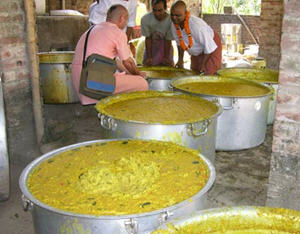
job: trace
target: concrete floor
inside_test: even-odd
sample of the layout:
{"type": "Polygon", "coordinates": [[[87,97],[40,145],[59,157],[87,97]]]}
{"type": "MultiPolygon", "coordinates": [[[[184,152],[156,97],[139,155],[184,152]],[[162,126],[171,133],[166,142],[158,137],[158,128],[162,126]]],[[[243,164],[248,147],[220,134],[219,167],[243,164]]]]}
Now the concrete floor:
{"type": "MultiPolygon", "coordinates": [[[[215,164],[217,177],[213,188],[209,191],[207,207],[238,206],[236,205],[264,205],[266,200],[268,178],[271,154],[272,134],[272,126],[268,126],[266,137],[265,141],[260,146],[247,150],[231,152],[217,152],[215,164]]],[[[10,164],[11,180],[11,192],[10,199],[4,202],[0,202],[0,234],[33,234],[33,226],[30,212],[23,212],[21,201],[21,196],[18,184],[18,179],[21,172],[26,165],[22,165],[10,164]]],[[[68,129],[69,133],[64,130],[63,133],[59,139],[43,146],[42,150],[45,152],[61,146],[84,141],[98,139],[102,137],[96,113],[93,108],[85,109],[81,107],[76,107],[69,110],[69,114],[76,116],[71,124],[63,129],[68,129]]],[[[50,113],[54,108],[55,110],[70,108],[65,106],[53,106],[47,106],[45,111],[50,113]]],[[[55,115],[55,119],[63,118],[55,115]]],[[[68,111],[62,111],[67,113],[68,111]]]]}

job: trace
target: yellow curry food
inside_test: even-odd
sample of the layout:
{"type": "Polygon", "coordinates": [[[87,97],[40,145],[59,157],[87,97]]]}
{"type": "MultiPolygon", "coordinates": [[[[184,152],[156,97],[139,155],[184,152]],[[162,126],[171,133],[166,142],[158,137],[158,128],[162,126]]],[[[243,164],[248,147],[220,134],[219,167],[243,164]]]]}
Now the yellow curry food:
{"type": "Polygon", "coordinates": [[[247,97],[260,96],[267,95],[270,91],[266,87],[249,83],[229,82],[192,82],[188,83],[184,83],[176,85],[174,86],[177,88],[186,91],[199,94],[211,95],[224,96],[247,97]]]}
{"type": "Polygon", "coordinates": [[[153,79],[166,79],[179,78],[185,76],[189,76],[198,74],[199,73],[191,70],[183,69],[182,69],[171,67],[157,66],[153,66],[155,67],[139,67],[139,70],[145,72],[147,77],[153,79]]]}
{"type": "Polygon", "coordinates": [[[300,233],[300,212],[297,211],[279,208],[270,208],[262,207],[260,208],[255,208],[255,212],[253,211],[248,212],[231,214],[226,212],[224,213],[220,212],[212,215],[209,213],[198,218],[198,221],[192,222],[178,226],[178,227],[168,223],[168,230],[158,230],[151,233],[154,234],[197,234],[201,233],[216,234],[293,234],[300,233]]]}
{"type": "Polygon", "coordinates": [[[210,117],[218,112],[218,107],[212,103],[199,97],[187,95],[170,95],[165,95],[161,92],[150,91],[146,92],[140,92],[120,95],[117,99],[113,97],[108,103],[104,101],[97,102],[96,109],[100,112],[118,119],[129,121],[128,120],[141,122],[169,124],[180,123],[187,123],[199,121],[210,118],[210,117]]]}
{"type": "Polygon", "coordinates": [[[173,205],[189,198],[198,193],[205,185],[209,177],[209,170],[205,162],[201,159],[196,151],[169,142],[134,140],[119,140],[96,143],[72,149],[58,154],[44,161],[35,167],[28,177],[27,186],[34,197],[48,205],[66,211],[83,214],[96,215],[116,215],[133,214],[152,211],[173,205]]]}
{"type": "Polygon", "coordinates": [[[273,83],[277,84],[278,82],[279,73],[277,70],[267,69],[263,69],[243,68],[225,68],[227,69],[222,69],[217,71],[217,73],[223,77],[243,78],[244,79],[260,82],[267,83],[273,83]]]}

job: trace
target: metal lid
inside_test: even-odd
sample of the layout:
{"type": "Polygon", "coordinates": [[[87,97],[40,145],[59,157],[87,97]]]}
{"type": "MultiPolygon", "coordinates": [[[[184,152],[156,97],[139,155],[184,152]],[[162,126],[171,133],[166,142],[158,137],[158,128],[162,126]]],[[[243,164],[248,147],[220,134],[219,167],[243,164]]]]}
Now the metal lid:
{"type": "Polygon", "coordinates": [[[74,51],[62,51],[60,52],[44,52],[38,53],[39,58],[39,62],[42,63],[72,63],[74,54],[74,51]]]}

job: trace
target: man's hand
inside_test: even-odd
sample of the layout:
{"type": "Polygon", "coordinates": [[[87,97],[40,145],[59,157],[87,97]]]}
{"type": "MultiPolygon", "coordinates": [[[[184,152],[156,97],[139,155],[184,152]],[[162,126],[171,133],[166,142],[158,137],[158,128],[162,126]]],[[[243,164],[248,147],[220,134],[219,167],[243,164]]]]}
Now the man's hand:
{"type": "Polygon", "coordinates": [[[142,76],[145,80],[146,78],[146,73],[142,71],[141,72],[140,70],[138,75],[142,76]]]}
{"type": "Polygon", "coordinates": [[[147,58],[145,61],[144,65],[147,66],[152,66],[152,58],[147,58]]]}

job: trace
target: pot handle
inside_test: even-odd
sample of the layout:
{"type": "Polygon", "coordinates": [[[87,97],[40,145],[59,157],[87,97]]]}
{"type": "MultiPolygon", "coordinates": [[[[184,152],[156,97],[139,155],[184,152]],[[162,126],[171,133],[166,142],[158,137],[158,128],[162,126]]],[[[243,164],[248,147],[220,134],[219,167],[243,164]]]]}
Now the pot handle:
{"type": "Polygon", "coordinates": [[[207,133],[209,124],[211,123],[211,120],[208,120],[208,119],[200,123],[193,123],[189,124],[188,129],[188,134],[191,135],[198,137],[197,136],[205,135],[207,133]]]}
{"type": "Polygon", "coordinates": [[[100,123],[102,127],[108,130],[115,130],[117,126],[117,122],[116,124],[115,121],[110,117],[104,115],[100,113],[98,113],[98,118],[100,119],[100,123]]]}
{"type": "Polygon", "coordinates": [[[137,234],[137,221],[131,218],[132,219],[126,220],[125,219],[124,226],[125,224],[125,228],[128,234],[137,234]]]}
{"type": "Polygon", "coordinates": [[[234,98],[224,98],[222,99],[218,99],[219,104],[222,106],[223,110],[232,110],[234,107],[235,102],[236,104],[236,99],[234,98]]]}
{"type": "Polygon", "coordinates": [[[25,212],[30,211],[31,211],[33,207],[33,203],[26,197],[25,196],[23,193],[21,197],[23,209],[25,212]]]}
{"type": "Polygon", "coordinates": [[[174,213],[169,211],[166,211],[162,213],[161,214],[159,218],[159,226],[160,226],[166,222],[167,222],[167,221],[170,217],[174,215],[174,213]]]}

